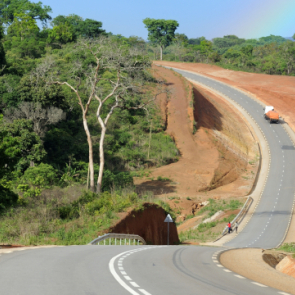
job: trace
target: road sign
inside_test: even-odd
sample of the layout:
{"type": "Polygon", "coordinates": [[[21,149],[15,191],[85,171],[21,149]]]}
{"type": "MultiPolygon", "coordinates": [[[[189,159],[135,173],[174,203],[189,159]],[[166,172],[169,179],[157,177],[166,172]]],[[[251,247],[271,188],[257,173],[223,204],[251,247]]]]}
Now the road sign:
{"type": "Polygon", "coordinates": [[[168,223],[167,224],[167,245],[169,245],[169,223],[173,223],[173,221],[170,215],[171,214],[168,214],[165,219],[164,222],[168,223]]]}
{"type": "Polygon", "coordinates": [[[168,214],[165,219],[164,222],[172,223],[173,221],[170,215],[171,214],[168,214]]]}

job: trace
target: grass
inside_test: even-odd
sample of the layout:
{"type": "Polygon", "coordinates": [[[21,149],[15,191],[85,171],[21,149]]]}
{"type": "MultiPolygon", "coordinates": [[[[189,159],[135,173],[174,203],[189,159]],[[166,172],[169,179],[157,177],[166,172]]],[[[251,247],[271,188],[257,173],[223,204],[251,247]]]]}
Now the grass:
{"type": "Polygon", "coordinates": [[[230,200],[229,202],[224,200],[219,200],[209,199],[209,203],[208,205],[203,207],[198,213],[198,215],[200,215],[207,212],[208,213],[206,218],[213,216],[216,213],[221,210],[223,211],[228,210],[235,210],[242,207],[243,203],[242,203],[238,200],[230,200]]]}
{"type": "Polygon", "coordinates": [[[292,243],[286,243],[279,247],[277,250],[291,253],[294,258],[295,258],[295,244],[294,242],[292,243]]]}
{"type": "Polygon", "coordinates": [[[149,192],[139,195],[135,193],[133,188],[128,188],[116,191],[102,193],[99,195],[89,192],[85,192],[81,186],[76,186],[65,189],[56,188],[43,191],[41,195],[33,198],[29,197],[25,203],[22,199],[22,204],[5,212],[0,215],[0,244],[42,245],[77,245],[86,244],[99,235],[97,234],[108,229],[115,221],[119,219],[119,213],[124,212],[132,208],[140,210],[143,203],[150,201],[159,205],[174,218],[177,217],[168,204],[160,200],[155,200],[149,192]]]}
{"type": "MultiPolygon", "coordinates": [[[[203,242],[213,241],[219,236],[226,225],[228,221],[230,221],[234,219],[236,215],[232,213],[231,215],[221,220],[217,220],[206,223],[200,223],[197,228],[184,231],[179,234],[180,243],[184,243],[188,241],[203,242]]],[[[235,210],[241,208],[243,204],[237,200],[224,201],[226,200],[217,200],[209,199],[209,204],[200,210],[197,215],[205,214],[204,220],[212,216],[217,212],[221,210],[222,211],[230,211],[235,210]]],[[[195,216],[189,216],[191,218],[195,216]]]]}
{"type": "Polygon", "coordinates": [[[158,181],[167,182],[171,182],[172,180],[171,179],[159,176],[157,178],[158,181]]]}

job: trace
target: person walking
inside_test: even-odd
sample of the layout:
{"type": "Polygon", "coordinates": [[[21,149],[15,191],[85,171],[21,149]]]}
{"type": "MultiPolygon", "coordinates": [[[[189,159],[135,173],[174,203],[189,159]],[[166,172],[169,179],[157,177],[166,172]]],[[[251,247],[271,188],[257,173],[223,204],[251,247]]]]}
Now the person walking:
{"type": "Polygon", "coordinates": [[[235,228],[237,234],[238,232],[238,227],[239,225],[236,221],[235,224],[235,228]]]}
{"type": "Polygon", "coordinates": [[[231,223],[229,221],[228,226],[228,233],[229,235],[232,230],[231,223]]]}

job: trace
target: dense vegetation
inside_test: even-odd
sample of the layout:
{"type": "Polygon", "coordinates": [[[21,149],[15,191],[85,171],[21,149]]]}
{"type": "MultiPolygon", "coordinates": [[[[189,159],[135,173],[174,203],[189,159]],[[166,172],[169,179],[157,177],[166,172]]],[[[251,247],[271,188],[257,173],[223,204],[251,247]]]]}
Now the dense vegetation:
{"type": "MultiPolygon", "coordinates": [[[[134,192],[128,194],[122,193],[123,187],[133,187],[133,173],[148,167],[165,165],[178,159],[178,151],[172,139],[165,134],[165,123],[154,100],[156,94],[162,91],[162,81],[156,81],[149,72],[150,63],[143,40],[136,37],[125,38],[104,32],[101,21],[84,19],[77,15],[61,16],[51,19],[51,8],[39,2],[33,3],[27,0],[5,0],[0,3],[0,180],[0,207],[1,221],[0,242],[42,243],[52,243],[59,240],[59,230],[64,231],[64,224],[86,222],[89,226],[84,230],[89,231],[92,227],[94,236],[101,227],[100,223],[103,219],[105,225],[114,217],[111,212],[119,212],[128,207],[136,206],[138,199],[145,199],[134,192]],[[103,143],[104,153],[104,170],[102,183],[97,194],[87,192],[89,181],[89,137],[92,145],[93,161],[93,173],[96,181],[100,167],[99,143],[102,136],[102,125],[97,121],[100,117],[104,122],[110,113],[103,143]],[[99,96],[108,98],[102,106],[98,117],[99,96]],[[114,89],[113,83],[120,75],[120,85],[114,89]],[[37,19],[44,25],[41,30],[37,24],[37,19]],[[85,120],[90,136],[86,137],[85,120]],[[93,92],[93,100],[89,99],[89,92],[93,92]],[[74,85],[76,92],[67,85],[74,85]],[[61,83],[54,83],[53,78],[61,83]],[[81,106],[86,106],[86,113],[81,106]],[[81,101],[77,99],[77,92],[81,101]]],[[[89,241],[89,235],[85,241],[70,239],[74,243],[89,241]]]]}
{"type": "Polygon", "coordinates": [[[162,81],[154,80],[149,70],[152,58],[158,58],[159,45],[164,59],[178,61],[215,63],[225,67],[250,71],[294,75],[295,43],[276,36],[247,40],[231,35],[209,41],[204,38],[189,39],[183,34],[174,34],[179,24],[175,21],[145,19],[144,22],[149,31],[149,43],[135,36],[127,38],[104,30],[100,21],[74,15],[51,17],[51,8],[39,2],[35,3],[25,0],[2,0],[0,6],[0,241],[8,243],[55,243],[64,244],[88,242],[98,231],[107,228],[118,212],[133,206],[138,206],[147,199],[148,193],[136,194],[133,187],[133,175],[141,174],[144,168],[158,166],[177,161],[178,151],[173,141],[165,132],[166,124],[161,117],[155,98],[159,94],[165,92],[162,81]],[[41,30],[37,21],[43,25],[41,30]],[[94,187],[96,179],[98,184],[94,187]]]}
{"type": "Polygon", "coordinates": [[[171,61],[193,62],[212,63],[229,69],[271,74],[286,75],[295,75],[295,42],[291,41],[279,36],[270,35],[266,37],[262,37],[258,39],[243,39],[233,35],[228,35],[221,38],[215,38],[211,41],[207,40],[203,37],[193,39],[189,39],[185,34],[176,34],[174,42],[168,47],[164,51],[163,59],[171,61]]]}

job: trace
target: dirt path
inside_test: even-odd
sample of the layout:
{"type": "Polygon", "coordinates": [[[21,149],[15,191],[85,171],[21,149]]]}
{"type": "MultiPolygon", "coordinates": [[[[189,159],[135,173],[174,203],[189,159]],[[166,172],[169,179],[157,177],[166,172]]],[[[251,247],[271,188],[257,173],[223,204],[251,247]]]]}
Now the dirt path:
{"type": "Polygon", "coordinates": [[[221,254],[220,259],[221,264],[227,268],[241,275],[259,283],[287,292],[291,294],[295,294],[295,279],[285,274],[281,273],[273,268],[263,261],[262,256],[262,249],[239,249],[237,250],[231,250],[221,254]]]}

